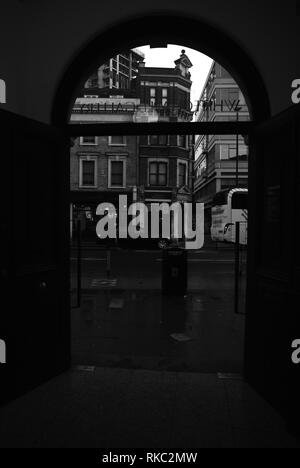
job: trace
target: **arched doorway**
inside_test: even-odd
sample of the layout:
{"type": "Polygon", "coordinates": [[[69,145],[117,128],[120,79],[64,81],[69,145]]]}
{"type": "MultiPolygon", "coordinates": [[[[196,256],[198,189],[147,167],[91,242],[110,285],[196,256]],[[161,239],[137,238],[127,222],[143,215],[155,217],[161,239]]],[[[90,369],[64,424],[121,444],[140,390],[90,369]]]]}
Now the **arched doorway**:
{"type": "Polygon", "coordinates": [[[119,52],[120,43],[117,37],[123,36],[122,48],[136,47],[138,44],[149,43],[153,46],[164,46],[168,42],[181,42],[185,45],[200,49],[216,58],[231,71],[244,93],[252,118],[252,122],[208,123],[168,123],[150,124],[118,123],[113,126],[103,123],[99,125],[80,125],[80,135],[84,132],[86,136],[91,134],[104,135],[110,134],[119,135],[158,135],[168,134],[178,135],[183,133],[187,135],[203,133],[208,134],[238,134],[247,135],[255,124],[268,118],[269,114],[268,98],[264,86],[254,65],[231,39],[227,38],[221,41],[221,34],[212,27],[197,23],[193,20],[166,15],[152,16],[151,17],[133,20],[113,28],[92,41],[76,58],[65,75],[57,92],[52,115],[53,123],[67,131],[70,136],[77,135],[75,125],[68,125],[71,107],[77,92],[78,87],[89,75],[96,65],[103,62],[114,54],[119,52]],[[153,34],[153,21],[156,25],[156,30],[162,30],[161,35],[153,34]],[[105,50],[101,50],[101,44],[109,44],[105,50]],[[81,71],[85,69],[84,76],[81,71]],[[74,79],[77,75],[78,81],[74,79]]]}

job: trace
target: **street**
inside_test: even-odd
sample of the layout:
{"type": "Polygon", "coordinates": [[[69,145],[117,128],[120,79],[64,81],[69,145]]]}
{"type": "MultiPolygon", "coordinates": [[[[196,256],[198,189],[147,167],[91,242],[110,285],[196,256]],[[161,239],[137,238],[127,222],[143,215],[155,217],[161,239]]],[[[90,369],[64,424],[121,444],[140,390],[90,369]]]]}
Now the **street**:
{"type": "Polygon", "coordinates": [[[71,259],[73,360],[74,364],[189,371],[241,373],[243,368],[244,302],[245,271],[241,276],[240,315],[234,314],[234,250],[231,246],[208,243],[201,251],[188,251],[188,291],[184,297],[161,295],[162,251],[144,251],[112,250],[109,255],[104,249],[96,249],[89,243],[83,244],[81,256],[82,272],[82,288],[81,307],[77,307],[77,248],[72,249],[71,259]]]}

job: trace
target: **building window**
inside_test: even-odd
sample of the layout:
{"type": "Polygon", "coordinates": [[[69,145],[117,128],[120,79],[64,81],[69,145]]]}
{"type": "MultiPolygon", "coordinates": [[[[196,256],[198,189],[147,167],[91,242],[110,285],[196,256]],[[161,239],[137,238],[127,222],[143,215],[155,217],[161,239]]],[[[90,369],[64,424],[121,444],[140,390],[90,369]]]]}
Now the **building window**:
{"type": "Polygon", "coordinates": [[[178,135],[178,146],[181,147],[186,148],[186,135],[178,135]]]}
{"type": "Polygon", "coordinates": [[[128,78],[121,75],[120,76],[120,88],[124,89],[128,89],[129,87],[129,80],[128,78]]]}
{"type": "Polygon", "coordinates": [[[87,145],[97,145],[97,140],[95,136],[82,136],[84,137],[80,137],[80,145],[84,146],[87,145]]]}
{"type": "Polygon", "coordinates": [[[155,146],[167,146],[168,144],[168,136],[166,135],[162,135],[156,136],[158,135],[150,135],[149,138],[149,144],[155,146]]]}
{"type": "Polygon", "coordinates": [[[125,159],[121,159],[118,157],[113,158],[115,159],[109,159],[108,183],[108,188],[122,188],[126,187],[126,161],[125,159]]]}
{"type": "Polygon", "coordinates": [[[207,160],[206,158],[204,159],[203,160],[200,165],[200,175],[205,172],[206,172],[207,168],[207,160]]]}
{"type": "Polygon", "coordinates": [[[248,156],[248,147],[246,145],[240,144],[239,147],[239,156],[248,156]]]}
{"type": "Polygon", "coordinates": [[[231,145],[229,147],[229,159],[237,158],[236,157],[237,153],[237,149],[235,144],[231,145]]]}
{"type": "MultiPolygon", "coordinates": [[[[237,151],[236,144],[229,144],[227,145],[221,145],[220,148],[220,159],[222,160],[235,159],[237,155],[237,151]]],[[[243,144],[239,144],[238,153],[239,157],[244,156],[242,157],[248,156],[248,150],[247,146],[243,144]]]]}
{"type": "Polygon", "coordinates": [[[162,91],[162,106],[167,106],[168,104],[168,90],[167,88],[163,88],[162,91]]]}
{"type": "Polygon", "coordinates": [[[168,162],[156,161],[154,162],[150,162],[149,167],[149,185],[154,186],[166,186],[167,184],[167,180],[168,162]]]}
{"type": "Polygon", "coordinates": [[[178,169],[178,187],[181,187],[187,185],[187,163],[185,162],[180,162],[179,161],[177,171],[178,169]]]}
{"type": "Polygon", "coordinates": [[[220,148],[220,158],[221,160],[225,160],[229,159],[229,145],[221,145],[220,148]]]}
{"type": "Polygon", "coordinates": [[[149,138],[149,143],[150,145],[154,145],[157,146],[158,144],[158,136],[156,135],[150,135],[149,138]]]}
{"type": "Polygon", "coordinates": [[[150,88],[150,104],[151,106],[155,106],[156,104],[156,88],[150,88]]]}
{"type": "Polygon", "coordinates": [[[91,157],[87,156],[88,157],[84,157],[80,158],[79,186],[82,187],[96,187],[97,184],[96,179],[96,172],[97,160],[95,157],[91,157]]]}
{"type": "Polygon", "coordinates": [[[109,145],[112,146],[126,146],[126,136],[109,136],[109,145]]]}
{"type": "Polygon", "coordinates": [[[204,174],[207,170],[207,160],[205,157],[201,162],[197,169],[197,174],[196,172],[197,177],[201,177],[203,173],[204,174]]]}

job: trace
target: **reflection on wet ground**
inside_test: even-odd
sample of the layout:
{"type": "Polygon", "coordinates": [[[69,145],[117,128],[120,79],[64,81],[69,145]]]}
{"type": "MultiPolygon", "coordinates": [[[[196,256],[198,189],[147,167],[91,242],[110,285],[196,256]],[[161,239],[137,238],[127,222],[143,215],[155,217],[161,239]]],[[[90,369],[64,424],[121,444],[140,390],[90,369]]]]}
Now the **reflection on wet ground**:
{"type": "Polygon", "coordinates": [[[244,316],[234,314],[232,304],[232,293],[220,294],[216,291],[199,290],[184,297],[163,296],[159,290],[123,290],[116,288],[99,291],[87,291],[84,295],[81,309],[73,309],[73,356],[75,364],[80,364],[180,371],[223,372],[242,372],[244,316]]]}

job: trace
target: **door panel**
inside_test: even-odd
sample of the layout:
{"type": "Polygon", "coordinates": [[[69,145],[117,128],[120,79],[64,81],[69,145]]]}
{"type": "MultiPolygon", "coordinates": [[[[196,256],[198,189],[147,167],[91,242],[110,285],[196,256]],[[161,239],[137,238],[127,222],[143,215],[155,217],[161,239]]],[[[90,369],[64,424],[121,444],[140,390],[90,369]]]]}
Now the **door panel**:
{"type": "Polygon", "coordinates": [[[257,128],[251,137],[252,149],[249,161],[249,248],[246,336],[246,348],[245,371],[247,380],[291,422],[299,410],[299,380],[300,368],[292,364],[291,357],[292,352],[291,345],[294,339],[300,339],[299,286],[299,188],[300,108],[296,106],[257,128]]]}
{"type": "Polygon", "coordinates": [[[68,176],[69,168],[67,140],[51,127],[2,111],[0,115],[0,123],[4,150],[2,154],[3,171],[5,182],[1,190],[4,213],[1,225],[1,284],[4,288],[5,308],[1,309],[0,324],[0,338],[5,339],[7,350],[7,363],[0,366],[1,378],[2,400],[7,400],[19,395],[68,368],[70,363],[69,251],[68,244],[69,230],[68,187],[69,181],[68,176]]]}

